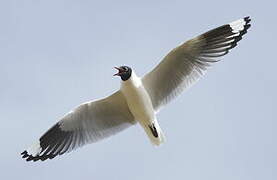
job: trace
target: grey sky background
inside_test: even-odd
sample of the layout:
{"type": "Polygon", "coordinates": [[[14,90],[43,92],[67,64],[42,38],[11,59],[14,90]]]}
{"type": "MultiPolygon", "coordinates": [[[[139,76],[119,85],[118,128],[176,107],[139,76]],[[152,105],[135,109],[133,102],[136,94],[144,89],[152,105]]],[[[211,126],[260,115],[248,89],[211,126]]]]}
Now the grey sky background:
{"type": "Polygon", "coordinates": [[[0,134],[1,143],[0,158],[0,179],[94,179],[139,180],[144,179],[159,180],[178,179],[201,180],[270,180],[277,179],[276,113],[277,85],[276,34],[277,30],[276,17],[276,1],[197,1],[88,1],[50,0],[46,1],[34,0],[0,0],[0,7],[0,114],[1,119],[0,134]],[[78,150],[46,162],[28,163],[21,159],[20,153],[37,139],[63,115],[82,102],[106,96],[119,88],[120,79],[112,77],[115,65],[130,65],[138,75],[143,75],[150,70],[173,48],[182,42],[213,28],[249,15],[252,17],[252,27],[238,46],[226,56],[224,60],[212,67],[206,75],[188,91],[171,103],[158,114],[158,119],[168,141],[158,148],[152,146],[141,128],[137,126],[128,129],[117,135],[95,144],[88,145],[78,150]]]}

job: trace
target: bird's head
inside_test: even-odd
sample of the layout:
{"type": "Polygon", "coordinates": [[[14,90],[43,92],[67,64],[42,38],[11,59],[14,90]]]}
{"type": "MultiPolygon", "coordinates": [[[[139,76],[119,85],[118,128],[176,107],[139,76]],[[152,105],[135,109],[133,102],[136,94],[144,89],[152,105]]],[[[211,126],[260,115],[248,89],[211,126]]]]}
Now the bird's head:
{"type": "Polygon", "coordinates": [[[131,77],[132,73],[132,69],[130,67],[126,66],[122,66],[118,67],[113,67],[118,70],[118,73],[114,74],[114,76],[120,76],[123,81],[125,81],[129,79],[131,77]]]}

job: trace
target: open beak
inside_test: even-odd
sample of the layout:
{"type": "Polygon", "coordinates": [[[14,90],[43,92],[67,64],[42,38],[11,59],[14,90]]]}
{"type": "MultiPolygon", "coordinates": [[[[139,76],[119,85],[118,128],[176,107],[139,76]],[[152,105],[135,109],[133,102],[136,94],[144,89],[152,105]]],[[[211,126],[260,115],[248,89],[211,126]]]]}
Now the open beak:
{"type": "Polygon", "coordinates": [[[112,76],[121,76],[121,72],[122,74],[124,72],[124,70],[118,67],[113,67],[118,70],[118,73],[117,73],[112,76]]]}

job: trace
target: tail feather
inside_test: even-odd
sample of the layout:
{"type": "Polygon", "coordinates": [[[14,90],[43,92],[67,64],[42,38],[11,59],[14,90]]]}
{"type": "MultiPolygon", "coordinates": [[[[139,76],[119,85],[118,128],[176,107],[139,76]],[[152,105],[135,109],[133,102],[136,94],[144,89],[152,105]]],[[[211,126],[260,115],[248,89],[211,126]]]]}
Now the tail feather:
{"type": "Polygon", "coordinates": [[[164,142],[165,142],[165,137],[158,123],[156,122],[158,121],[154,121],[153,123],[146,125],[143,126],[144,129],[150,140],[152,144],[158,146],[164,142]]]}

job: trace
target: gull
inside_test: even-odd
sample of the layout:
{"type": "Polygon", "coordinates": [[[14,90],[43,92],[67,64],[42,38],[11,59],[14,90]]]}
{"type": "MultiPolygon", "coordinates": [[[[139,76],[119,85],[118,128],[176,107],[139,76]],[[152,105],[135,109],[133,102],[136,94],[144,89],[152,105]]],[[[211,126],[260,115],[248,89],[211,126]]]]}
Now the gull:
{"type": "Polygon", "coordinates": [[[250,17],[246,17],[224,25],[209,31],[192,39],[187,41],[169,52],[159,64],[150,72],[140,78],[131,67],[125,66],[115,67],[119,72],[113,75],[121,77],[121,84],[120,89],[111,95],[103,99],[84,103],[80,105],[75,109],[68,113],[62,118],[44,134],[40,137],[38,141],[21,153],[22,157],[28,161],[34,161],[50,159],[71,151],[86,144],[93,143],[115,134],[129,127],[138,123],[144,130],[150,141],[154,145],[160,145],[165,141],[165,137],[157,121],[156,116],[160,109],[180,94],[183,90],[188,88],[200,78],[205,73],[209,66],[219,61],[221,57],[227,54],[231,49],[235,47],[250,26],[250,17]]]}

